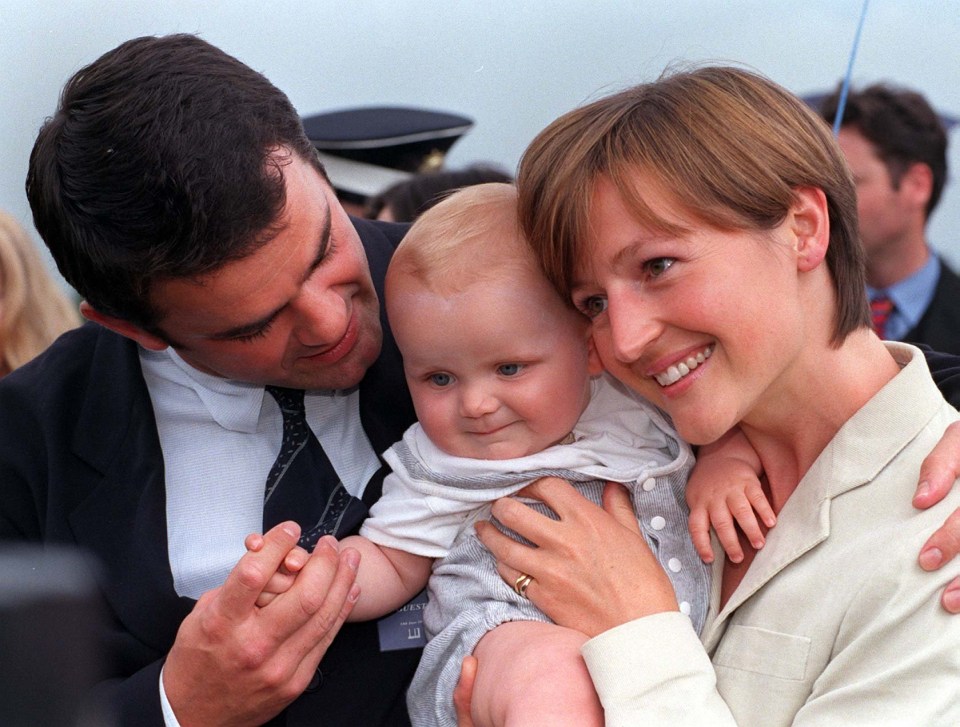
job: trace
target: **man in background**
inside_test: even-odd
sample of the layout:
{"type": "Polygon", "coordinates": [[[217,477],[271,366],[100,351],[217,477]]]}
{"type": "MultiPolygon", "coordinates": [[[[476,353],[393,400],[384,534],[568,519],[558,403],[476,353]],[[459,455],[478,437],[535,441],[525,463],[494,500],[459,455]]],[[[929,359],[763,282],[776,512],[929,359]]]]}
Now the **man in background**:
{"type": "MultiPolygon", "coordinates": [[[[867,283],[875,329],[882,338],[930,345],[934,350],[960,354],[960,277],[933,251],[926,236],[926,224],[941,197],[947,175],[946,151],[947,137],[944,123],[924,97],[915,91],[877,84],[848,94],[838,139],[856,182],[861,239],[867,254],[867,283]]],[[[839,91],[824,99],[820,110],[827,122],[834,123],[837,114],[839,91]]]]}

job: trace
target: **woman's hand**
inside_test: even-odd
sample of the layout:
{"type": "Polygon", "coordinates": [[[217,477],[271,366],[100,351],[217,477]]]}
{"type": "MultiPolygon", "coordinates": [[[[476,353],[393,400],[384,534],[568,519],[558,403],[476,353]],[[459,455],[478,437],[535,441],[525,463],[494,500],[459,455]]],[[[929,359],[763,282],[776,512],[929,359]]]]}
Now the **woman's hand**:
{"type": "Polygon", "coordinates": [[[525,488],[519,494],[542,501],[559,516],[558,522],[540,514],[513,497],[500,499],[493,506],[493,517],[537,546],[529,547],[505,535],[489,522],[477,523],[477,535],[496,557],[499,574],[512,586],[523,573],[533,578],[525,593],[543,612],[558,624],[575,629],[591,637],[630,620],[655,613],[678,609],[672,585],[640,533],[628,494],[621,485],[608,484],[604,492],[604,507],[600,508],[582,497],[568,482],[555,478],[544,478],[525,488]]]}
{"type": "MultiPolygon", "coordinates": [[[[913,500],[914,507],[925,509],[939,502],[950,492],[960,474],[960,421],[949,426],[941,440],[921,464],[920,482],[913,500]]],[[[946,521],[925,543],[919,556],[919,563],[924,570],[936,570],[954,558],[960,551],[960,510],[956,510],[946,521]]],[[[940,601],[946,610],[952,613],[960,613],[960,578],[956,578],[947,585],[940,601]]]]}

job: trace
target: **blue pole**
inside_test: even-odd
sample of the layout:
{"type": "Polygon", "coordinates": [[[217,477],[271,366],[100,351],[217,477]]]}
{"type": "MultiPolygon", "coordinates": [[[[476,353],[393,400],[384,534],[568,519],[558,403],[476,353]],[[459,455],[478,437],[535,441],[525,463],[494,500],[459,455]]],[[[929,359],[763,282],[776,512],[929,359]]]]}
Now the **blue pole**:
{"type": "Polygon", "coordinates": [[[847,70],[843,81],[833,128],[833,135],[837,136],[841,127],[852,76],[852,71],[857,52],[862,31],[869,3],[869,0],[864,0],[861,14],[849,60],[847,70]]]}

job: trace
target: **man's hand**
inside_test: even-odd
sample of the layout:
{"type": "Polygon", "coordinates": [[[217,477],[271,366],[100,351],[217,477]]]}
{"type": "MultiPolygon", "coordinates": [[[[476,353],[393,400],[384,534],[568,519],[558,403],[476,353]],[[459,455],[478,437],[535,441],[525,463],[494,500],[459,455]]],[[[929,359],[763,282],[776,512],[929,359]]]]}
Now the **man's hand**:
{"type": "MultiPolygon", "coordinates": [[[[960,422],[955,422],[947,428],[941,440],[922,463],[918,487],[913,500],[914,507],[925,509],[941,501],[952,488],[960,474],[960,422]]],[[[960,509],[951,514],[942,526],[925,543],[919,556],[919,564],[925,570],[936,570],[954,558],[960,551],[960,509]]],[[[960,578],[955,578],[946,587],[940,600],[944,609],[955,614],[960,613],[960,578]]]]}
{"type": "Polygon", "coordinates": [[[258,725],[274,716],[300,695],[309,683],[319,663],[355,603],[360,591],[354,584],[360,555],[350,548],[339,554],[335,539],[323,537],[289,589],[261,608],[255,605],[261,593],[298,541],[299,527],[288,521],[267,532],[259,550],[245,553],[221,587],[204,594],[182,624],[164,667],[163,687],[181,727],[228,725],[258,725]]]}

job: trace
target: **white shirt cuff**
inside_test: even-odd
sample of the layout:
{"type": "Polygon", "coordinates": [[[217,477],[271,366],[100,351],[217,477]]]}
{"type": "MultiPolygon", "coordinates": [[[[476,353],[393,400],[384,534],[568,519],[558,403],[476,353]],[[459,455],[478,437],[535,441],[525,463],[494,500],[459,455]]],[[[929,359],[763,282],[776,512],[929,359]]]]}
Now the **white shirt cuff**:
{"type": "Polygon", "coordinates": [[[159,692],[160,700],[165,727],[181,727],[166,696],[163,683],[163,669],[161,669],[159,684],[159,692]]]}

